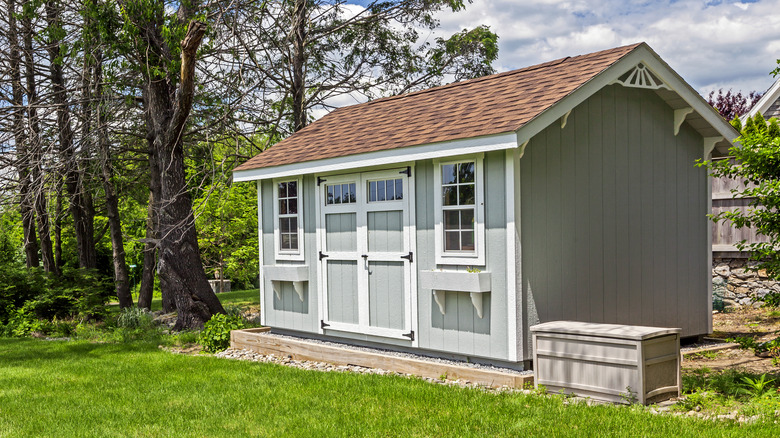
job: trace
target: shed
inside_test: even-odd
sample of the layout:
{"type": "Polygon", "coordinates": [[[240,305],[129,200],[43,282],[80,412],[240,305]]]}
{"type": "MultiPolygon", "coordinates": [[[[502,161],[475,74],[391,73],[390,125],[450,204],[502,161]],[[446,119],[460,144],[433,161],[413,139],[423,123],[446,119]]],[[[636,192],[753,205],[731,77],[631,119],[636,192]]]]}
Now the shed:
{"type": "Polygon", "coordinates": [[[642,43],[549,62],[503,73],[337,109],[234,169],[234,181],[256,181],[259,190],[261,322],[277,332],[520,367],[532,361],[530,325],[560,320],[682,328],[683,338],[711,332],[709,181],[706,170],[694,165],[697,159],[710,157],[714,147],[725,152],[737,133],[647,45],[642,43]]]}

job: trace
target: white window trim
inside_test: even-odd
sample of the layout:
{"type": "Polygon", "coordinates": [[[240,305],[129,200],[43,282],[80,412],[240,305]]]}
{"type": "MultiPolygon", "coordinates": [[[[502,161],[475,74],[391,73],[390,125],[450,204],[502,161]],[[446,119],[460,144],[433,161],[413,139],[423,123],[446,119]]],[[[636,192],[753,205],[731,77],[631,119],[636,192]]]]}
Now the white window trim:
{"type": "Polygon", "coordinates": [[[437,265],[452,265],[485,266],[485,261],[484,201],[483,190],[484,183],[483,176],[483,154],[473,156],[467,156],[456,159],[434,160],[434,209],[435,261],[437,265]],[[443,228],[443,216],[441,170],[442,165],[466,162],[474,160],[475,164],[475,251],[471,253],[445,253],[444,249],[443,228]]]}
{"type": "Polygon", "coordinates": [[[304,242],[304,224],[303,219],[304,213],[303,186],[301,177],[295,178],[281,178],[273,180],[273,201],[274,223],[274,251],[276,260],[286,260],[305,261],[304,242]],[[281,242],[279,222],[279,203],[278,184],[284,182],[291,182],[296,180],[298,189],[297,195],[298,201],[298,210],[297,214],[298,230],[298,249],[294,251],[285,251],[281,250],[280,242],[281,242]]]}

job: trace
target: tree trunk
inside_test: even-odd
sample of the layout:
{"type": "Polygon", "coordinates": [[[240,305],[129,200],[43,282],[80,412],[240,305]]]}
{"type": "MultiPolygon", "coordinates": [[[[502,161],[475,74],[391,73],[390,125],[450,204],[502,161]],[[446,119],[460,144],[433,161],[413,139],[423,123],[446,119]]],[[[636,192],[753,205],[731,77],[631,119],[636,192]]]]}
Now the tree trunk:
{"type": "Polygon", "coordinates": [[[307,117],[305,109],[305,68],[306,60],[305,47],[307,35],[307,31],[306,8],[307,0],[296,0],[294,12],[292,32],[294,32],[293,39],[293,52],[291,61],[293,77],[292,89],[293,105],[293,128],[295,132],[300,130],[307,125],[307,117]]]}
{"type": "MultiPolygon", "coordinates": [[[[145,239],[141,281],[139,289],[138,304],[139,308],[151,309],[151,303],[153,295],[155,271],[156,260],[155,229],[155,221],[154,216],[155,208],[154,206],[155,198],[152,190],[150,192],[146,223],[146,237],[145,239]]],[[[173,310],[167,309],[163,300],[163,310],[169,312],[173,310]]],[[[175,311],[175,304],[171,303],[173,307],[175,311]]]]}
{"type": "MultiPolygon", "coordinates": [[[[183,133],[192,107],[194,84],[195,55],[207,28],[203,22],[191,21],[181,45],[181,73],[178,90],[168,81],[149,77],[145,85],[144,102],[147,113],[147,137],[151,142],[160,177],[161,196],[159,200],[159,252],[158,273],[164,294],[169,293],[174,299],[178,315],[174,330],[199,328],[216,313],[224,313],[224,309],[208,283],[200,257],[191,198],[186,183],[183,144],[183,133]]],[[[160,46],[165,39],[159,37],[161,23],[145,23],[141,34],[154,53],[171,53],[160,46]]]]}
{"type": "Polygon", "coordinates": [[[24,93],[21,81],[21,59],[16,18],[16,5],[14,0],[7,0],[7,17],[8,27],[7,36],[10,48],[10,72],[12,84],[13,132],[17,158],[16,164],[19,181],[20,208],[23,230],[26,264],[28,268],[39,266],[38,245],[35,227],[34,196],[32,189],[30,166],[30,158],[27,146],[27,139],[25,134],[24,117],[24,93]]]}
{"type": "Polygon", "coordinates": [[[46,193],[45,181],[43,173],[43,152],[40,133],[40,124],[37,112],[38,101],[35,71],[35,59],[33,51],[33,39],[34,33],[31,18],[26,17],[23,19],[24,43],[25,76],[27,97],[28,139],[31,170],[30,176],[34,195],[34,207],[40,241],[41,257],[45,272],[59,273],[59,269],[55,262],[50,233],[50,227],[46,193]]]}
{"type": "Polygon", "coordinates": [[[102,85],[102,53],[97,49],[94,62],[95,91],[94,96],[97,103],[97,145],[100,153],[101,175],[105,196],[106,212],[110,229],[114,272],[115,288],[119,302],[120,308],[128,308],[133,306],[133,302],[129,284],[129,276],[128,267],[126,263],[121,224],[118,205],[118,201],[113,182],[113,169],[109,147],[109,142],[104,107],[102,85]]]}
{"type": "MultiPolygon", "coordinates": [[[[53,99],[56,109],[58,133],[61,154],[64,167],[65,185],[68,192],[70,209],[73,220],[78,252],[79,264],[80,268],[94,269],[97,263],[94,236],[94,209],[92,205],[91,195],[86,191],[79,161],[74,153],[73,134],[70,119],[70,113],[67,100],[67,91],[64,80],[60,46],[59,41],[55,39],[48,43],[50,76],[53,92],[53,99]]],[[[56,29],[60,26],[59,7],[55,2],[50,0],[46,4],[46,18],[49,29],[56,29]]],[[[89,143],[85,142],[84,147],[89,143]]]]}

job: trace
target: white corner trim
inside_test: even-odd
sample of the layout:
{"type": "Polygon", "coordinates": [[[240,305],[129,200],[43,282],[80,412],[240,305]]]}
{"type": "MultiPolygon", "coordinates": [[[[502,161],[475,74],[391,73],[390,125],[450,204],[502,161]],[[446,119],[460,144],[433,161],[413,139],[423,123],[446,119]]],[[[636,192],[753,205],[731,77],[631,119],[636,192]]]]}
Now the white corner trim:
{"type": "Polygon", "coordinates": [[[262,186],[261,181],[257,181],[256,184],[257,188],[258,234],[258,259],[259,257],[258,282],[261,307],[260,316],[261,320],[260,322],[264,327],[266,324],[266,314],[268,306],[265,302],[265,291],[264,276],[262,271],[262,267],[264,263],[263,258],[263,225],[262,216],[263,212],[262,199],[262,186]]]}
{"type": "Polygon", "coordinates": [[[481,153],[498,150],[512,149],[519,146],[516,132],[509,132],[494,135],[462,139],[365,153],[265,168],[237,171],[233,171],[233,181],[238,182],[272,178],[277,178],[317,173],[321,173],[408,162],[413,161],[448,157],[481,153]]]}
{"type": "Polygon", "coordinates": [[[572,109],[565,113],[565,114],[561,119],[561,129],[564,129],[567,123],[568,118],[572,111],[572,109]]]}
{"type": "Polygon", "coordinates": [[[516,225],[515,210],[515,158],[516,151],[508,150],[505,155],[505,179],[506,213],[506,262],[507,270],[506,275],[507,307],[508,355],[510,361],[518,361],[517,346],[517,320],[516,303],[517,305],[516,284],[517,266],[515,232],[516,225]]]}
{"type": "Polygon", "coordinates": [[[685,119],[687,115],[693,112],[693,107],[687,107],[683,108],[674,110],[674,135],[677,136],[681,127],[681,126],[685,119]]]}
{"type": "Polygon", "coordinates": [[[721,136],[716,137],[703,137],[703,160],[707,160],[712,152],[716,144],[725,139],[721,136]]]}

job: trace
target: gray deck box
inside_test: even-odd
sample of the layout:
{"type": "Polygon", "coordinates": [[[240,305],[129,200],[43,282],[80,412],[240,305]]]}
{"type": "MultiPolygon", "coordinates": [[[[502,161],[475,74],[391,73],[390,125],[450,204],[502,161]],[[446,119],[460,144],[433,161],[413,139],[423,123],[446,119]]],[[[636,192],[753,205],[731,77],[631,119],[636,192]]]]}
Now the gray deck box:
{"type": "Polygon", "coordinates": [[[662,401],[679,395],[681,388],[680,365],[680,329],[564,321],[556,321],[531,326],[536,387],[543,385],[551,392],[562,392],[614,402],[637,402],[643,404],[662,401]]]}

